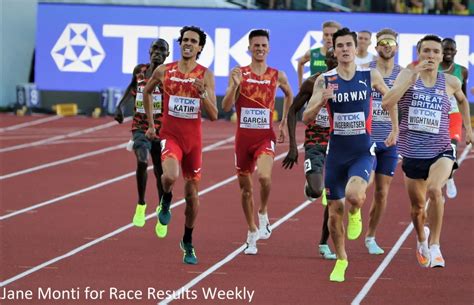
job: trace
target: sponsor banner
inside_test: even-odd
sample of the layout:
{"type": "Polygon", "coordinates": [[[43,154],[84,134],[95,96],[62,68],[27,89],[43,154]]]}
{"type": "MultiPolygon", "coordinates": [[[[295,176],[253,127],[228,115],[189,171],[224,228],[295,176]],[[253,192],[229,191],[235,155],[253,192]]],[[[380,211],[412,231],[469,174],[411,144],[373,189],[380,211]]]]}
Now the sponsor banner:
{"type": "MultiPolygon", "coordinates": [[[[152,41],[158,37],[165,39],[170,43],[170,55],[167,62],[180,59],[180,50],[177,41],[180,29],[186,25],[196,25],[205,30],[208,35],[207,41],[198,62],[211,69],[216,77],[216,95],[224,95],[230,69],[237,65],[242,66],[250,63],[251,58],[248,52],[248,34],[251,29],[264,28],[270,31],[270,50],[268,64],[286,72],[294,91],[297,91],[296,61],[309,49],[322,46],[321,24],[328,20],[335,20],[355,31],[368,30],[375,33],[382,28],[389,27],[399,32],[399,52],[395,61],[404,67],[417,57],[415,47],[418,40],[426,34],[433,34],[456,39],[458,49],[456,61],[470,70],[470,75],[474,75],[474,22],[471,16],[441,16],[419,15],[309,12],[305,11],[279,11],[173,8],[159,7],[83,5],[40,3],[38,9],[36,47],[36,80],[39,90],[97,91],[110,87],[124,88],[129,84],[134,66],[149,61],[148,49],[152,41]]],[[[373,41],[370,51],[375,53],[373,41]]],[[[309,66],[304,74],[309,77],[309,66]]]]}

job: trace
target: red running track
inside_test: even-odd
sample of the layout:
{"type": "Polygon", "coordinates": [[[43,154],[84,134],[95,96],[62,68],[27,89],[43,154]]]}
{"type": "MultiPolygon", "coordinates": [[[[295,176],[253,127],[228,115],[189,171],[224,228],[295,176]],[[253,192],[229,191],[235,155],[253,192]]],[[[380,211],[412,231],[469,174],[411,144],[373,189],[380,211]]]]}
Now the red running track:
{"type": "MultiPolygon", "coordinates": [[[[6,289],[33,290],[34,300],[4,301],[0,304],[157,304],[147,294],[147,289],[174,291],[182,287],[234,251],[245,241],[246,227],[240,205],[238,184],[234,180],[201,196],[201,209],[193,240],[201,264],[194,266],[183,265],[178,244],[183,232],[184,206],[180,205],[173,209],[173,217],[167,238],[159,241],[154,234],[155,218],[149,219],[143,229],[130,227],[73,255],[52,263],[6,285],[6,289]],[[79,290],[80,299],[38,300],[37,289],[79,290]],[[143,291],[142,300],[116,300],[107,293],[114,288],[143,291]],[[88,286],[106,291],[100,301],[85,300],[85,290],[88,286]]],[[[362,240],[346,242],[350,263],[345,283],[338,284],[327,281],[334,262],[322,260],[317,252],[323,209],[318,200],[308,206],[275,229],[271,239],[259,242],[259,254],[253,257],[240,254],[192,287],[186,298],[172,302],[186,304],[215,304],[217,300],[204,300],[203,289],[241,290],[254,291],[251,304],[350,304],[385,258],[409,223],[409,205],[399,169],[392,185],[387,212],[378,231],[377,240],[387,253],[381,256],[370,256],[366,251],[362,240]]],[[[133,176],[115,183],[0,221],[1,245],[1,282],[6,281],[130,223],[136,198],[135,181],[133,176]]],[[[441,247],[448,267],[442,269],[423,269],[418,266],[414,254],[415,238],[412,232],[364,298],[361,304],[472,304],[473,246],[471,231],[473,189],[469,174],[473,170],[472,158],[468,158],[456,175],[459,196],[454,200],[447,200],[441,247]]],[[[134,157],[122,149],[1,181],[2,203],[0,215],[83,188],[134,170],[134,157]]],[[[275,162],[270,207],[272,224],[305,201],[302,192],[304,181],[302,166],[303,157],[300,153],[300,164],[290,172],[281,168],[281,160],[275,162]]],[[[107,146],[110,142],[89,144],[71,142],[40,147],[28,148],[8,156],[8,163],[20,164],[25,155],[30,155],[29,167],[107,146]]],[[[202,191],[234,175],[232,144],[226,144],[204,154],[202,191]]],[[[204,146],[233,135],[235,126],[227,122],[204,122],[204,146]]],[[[86,135],[83,140],[113,137],[116,144],[128,141],[128,126],[116,126],[86,135]]],[[[150,170],[148,189],[148,212],[152,213],[156,205],[155,180],[150,170]]],[[[182,181],[175,188],[174,201],[182,199],[182,181]]],[[[107,122],[83,119],[85,128],[107,122]]],[[[247,303],[250,299],[236,300],[226,298],[219,303],[247,303]]],[[[286,152],[287,145],[277,146],[277,154],[286,152]]],[[[6,155],[0,154],[2,161],[2,175],[9,172],[3,170],[6,155]]],[[[302,126],[298,126],[298,142],[302,141],[302,126]]],[[[368,215],[369,199],[363,210],[363,216],[368,215]]],[[[16,170],[28,167],[17,165],[16,170]]]]}

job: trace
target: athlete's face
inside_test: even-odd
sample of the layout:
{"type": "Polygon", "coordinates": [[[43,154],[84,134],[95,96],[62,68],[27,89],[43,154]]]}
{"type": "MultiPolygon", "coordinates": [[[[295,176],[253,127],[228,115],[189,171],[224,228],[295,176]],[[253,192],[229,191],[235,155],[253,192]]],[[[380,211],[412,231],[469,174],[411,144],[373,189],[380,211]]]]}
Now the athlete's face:
{"type": "Polygon", "coordinates": [[[371,43],[371,35],[368,33],[364,32],[360,32],[357,36],[358,49],[365,51],[366,51],[371,43]]]}
{"type": "Polygon", "coordinates": [[[386,60],[393,58],[398,50],[398,45],[394,36],[389,34],[384,34],[378,38],[377,43],[376,50],[379,56],[380,57],[386,60]]]}
{"type": "Polygon", "coordinates": [[[334,50],[335,49],[331,48],[326,52],[325,64],[326,63],[328,70],[330,70],[336,67],[337,65],[337,60],[335,56],[334,55],[334,50]]]}
{"type": "Polygon", "coordinates": [[[450,41],[446,41],[442,43],[443,53],[443,61],[446,62],[453,62],[456,54],[457,53],[456,44],[450,41]]]}
{"type": "Polygon", "coordinates": [[[338,36],[335,42],[335,47],[334,54],[336,57],[338,61],[338,63],[348,63],[353,62],[355,57],[356,51],[355,42],[352,36],[350,35],[347,35],[343,36],[338,36]]]}
{"type": "Polygon", "coordinates": [[[255,36],[257,37],[252,37],[250,41],[249,50],[251,52],[252,56],[252,60],[259,62],[265,61],[270,49],[269,48],[269,42],[267,37],[265,36],[255,36]]]}
{"type": "Polygon", "coordinates": [[[154,41],[150,48],[149,52],[150,56],[150,62],[156,65],[161,65],[169,55],[169,48],[167,42],[164,40],[161,39],[154,41]]]}
{"type": "Polygon", "coordinates": [[[420,50],[418,56],[420,62],[425,61],[428,63],[428,70],[438,70],[439,63],[442,61],[443,54],[442,51],[442,47],[440,43],[436,41],[428,40],[430,41],[423,41],[420,46],[420,50]]]}
{"type": "Polygon", "coordinates": [[[202,46],[199,45],[200,38],[198,33],[197,33],[193,31],[186,31],[183,35],[183,36],[180,47],[181,47],[181,52],[183,60],[184,59],[196,58],[198,53],[202,51],[202,46]]]}
{"type": "Polygon", "coordinates": [[[338,30],[336,27],[327,27],[323,28],[323,43],[326,49],[328,49],[332,47],[333,46],[333,42],[332,38],[334,33],[338,30]]]}

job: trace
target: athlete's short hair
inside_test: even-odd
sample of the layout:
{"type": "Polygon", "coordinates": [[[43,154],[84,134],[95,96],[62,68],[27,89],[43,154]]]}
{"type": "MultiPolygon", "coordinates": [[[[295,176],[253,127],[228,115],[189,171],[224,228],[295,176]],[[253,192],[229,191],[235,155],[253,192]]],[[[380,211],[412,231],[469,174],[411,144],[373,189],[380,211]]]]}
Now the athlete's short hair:
{"type": "Polygon", "coordinates": [[[341,24],[335,21],[331,20],[329,21],[327,21],[322,24],[322,27],[323,29],[329,27],[334,27],[338,29],[339,31],[342,27],[341,24]]]}
{"type": "Polygon", "coordinates": [[[358,34],[362,33],[366,33],[370,35],[368,36],[372,36],[372,32],[371,32],[367,30],[362,30],[358,32],[358,34]]]}
{"type": "Polygon", "coordinates": [[[425,36],[418,42],[417,47],[417,51],[420,52],[422,43],[426,41],[433,41],[437,42],[441,45],[442,45],[442,41],[440,37],[436,35],[430,34],[425,36]]]}
{"type": "Polygon", "coordinates": [[[447,43],[453,43],[456,47],[456,41],[454,39],[450,38],[445,38],[442,40],[442,44],[447,43]]]}
{"type": "Polygon", "coordinates": [[[270,40],[269,35],[269,31],[264,29],[254,29],[256,30],[252,30],[249,34],[249,42],[252,38],[262,36],[268,38],[266,39],[270,40]]]}
{"type": "Polygon", "coordinates": [[[352,36],[353,39],[355,44],[355,47],[357,47],[357,34],[346,27],[345,27],[341,29],[340,29],[333,34],[333,44],[334,50],[336,47],[336,39],[339,37],[345,36],[347,35],[352,36]]]}
{"type": "Polygon", "coordinates": [[[397,33],[393,30],[389,28],[384,28],[377,32],[376,36],[377,40],[382,36],[385,35],[389,35],[394,36],[395,39],[399,38],[398,37],[398,33],[397,33]]]}
{"type": "MultiPolygon", "coordinates": [[[[207,36],[204,31],[200,28],[195,26],[184,26],[180,31],[180,36],[178,39],[179,44],[181,45],[183,37],[185,32],[190,31],[192,31],[198,34],[199,36],[199,46],[201,46],[204,48],[206,42],[206,38],[207,36]]],[[[197,53],[197,57],[196,58],[198,59],[200,54],[201,54],[201,51],[197,53]]]]}

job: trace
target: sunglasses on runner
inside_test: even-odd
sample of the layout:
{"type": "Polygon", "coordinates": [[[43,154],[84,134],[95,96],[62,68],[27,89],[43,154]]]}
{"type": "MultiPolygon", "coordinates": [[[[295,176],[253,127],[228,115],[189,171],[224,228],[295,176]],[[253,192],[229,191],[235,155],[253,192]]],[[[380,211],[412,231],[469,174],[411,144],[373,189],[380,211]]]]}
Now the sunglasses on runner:
{"type": "Polygon", "coordinates": [[[377,46],[379,46],[383,47],[388,46],[392,47],[397,45],[397,43],[394,39],[386,38],[388,39],[383,39],[377,42],[377,46]]]}

